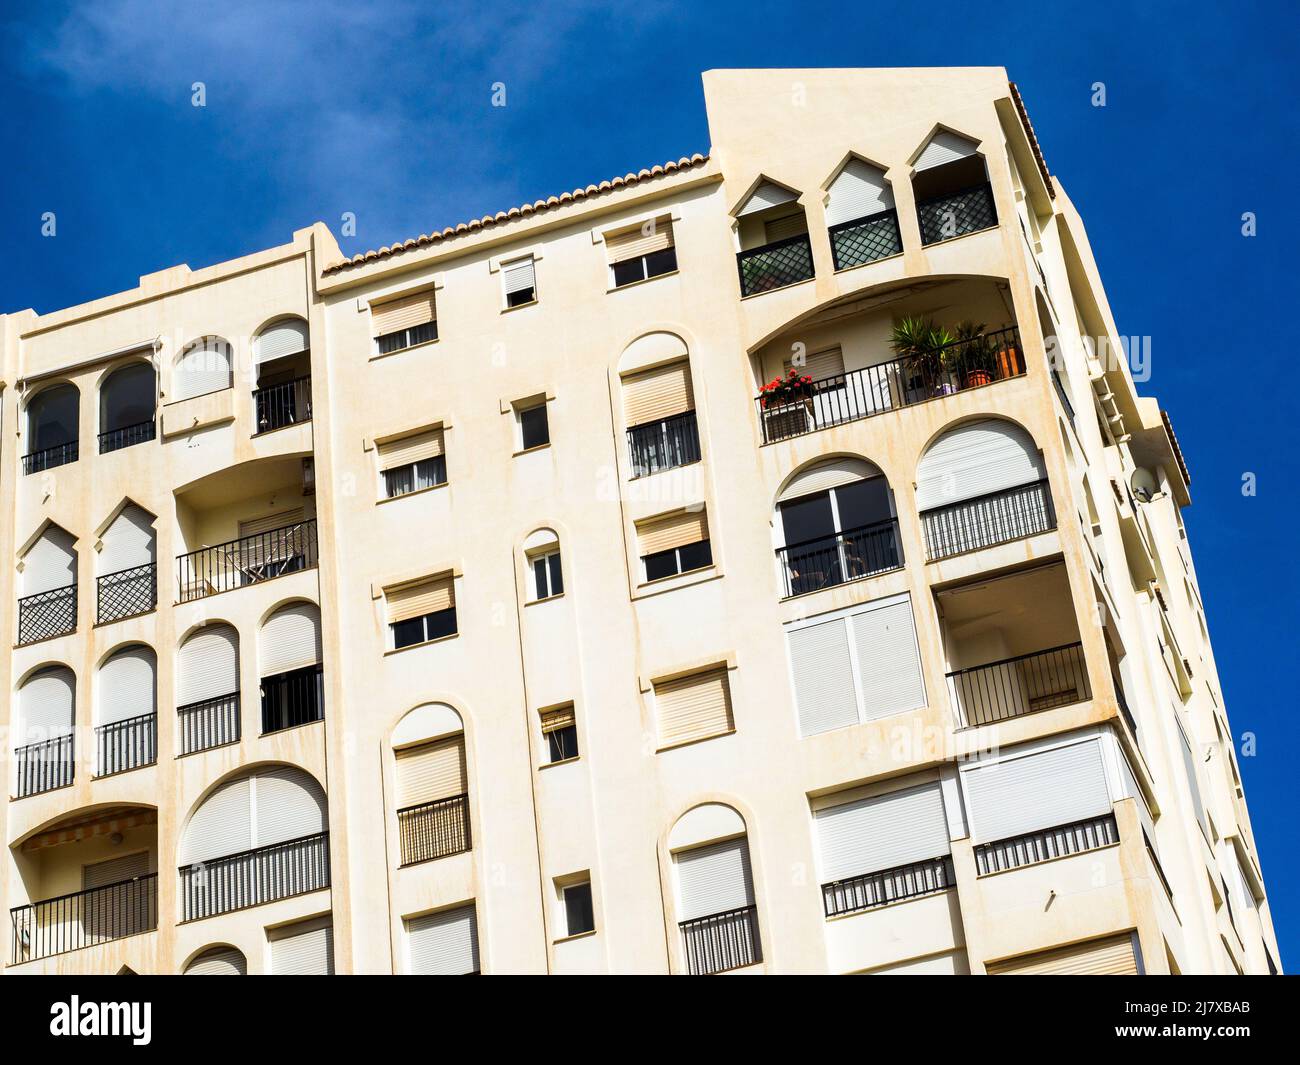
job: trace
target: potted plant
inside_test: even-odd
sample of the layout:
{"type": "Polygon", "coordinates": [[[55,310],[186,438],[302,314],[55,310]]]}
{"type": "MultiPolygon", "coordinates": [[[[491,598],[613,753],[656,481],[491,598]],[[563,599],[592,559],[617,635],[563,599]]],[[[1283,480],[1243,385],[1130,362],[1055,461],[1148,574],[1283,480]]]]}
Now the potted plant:
{"type": "Polygon", "coordinates": [[[784,374],[761,386],[760,391],[761,402],[764,409],[792,405],[802,400],[806,407],[811,406],[813,380],[811,376],[802,374],[795,368],[791,368],[784,374]]]}
{"type": "Polygon", "coordinates": [[[955,391],[946,363],[951,346],[957,339],[951,331],[944,327],[937,327],[931,319],[909,316],[896,323],[891,332],[891,345],[903,364],[906,377],[920,377],[924,391],[936,395],[945,395],[955,391]]]}
{"type": "Polygon", "coordinates": [[[994,347],[987,337],[985,324],[966,321],[959,324],[955,330],[958,343],[952,348],[954,368],[966,389],[991,383],[994,379],[995,361],[994,347]]]}

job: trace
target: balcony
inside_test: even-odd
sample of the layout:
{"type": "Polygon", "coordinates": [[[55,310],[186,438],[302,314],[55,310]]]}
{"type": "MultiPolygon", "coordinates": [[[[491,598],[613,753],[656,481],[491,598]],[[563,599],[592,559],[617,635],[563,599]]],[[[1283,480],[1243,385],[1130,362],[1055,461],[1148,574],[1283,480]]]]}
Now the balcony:
{"type": "Polygon", "coordinates": [[[318,561],[317,522],[312,518],[267,531],[245,536],[178,556],[179,602],[184,603],[315,567],[318,561]]]}
{"type": "Polygon", "coordinates": [[[73,734],[68,734],[21,746],[15,750],[16,774],[15,795],[21,798],[68,786],[73,782],[75,770],[73,734]]]}
{"type": "Polygon", "coordinates": [[[99,726],[95,730],[97,754],[96,777],[106,777],[156,763],[157,756],[157,717],[154,712],[99,726]]]}
{"type": "Polygon", "coordinates": [[[195,920],[263,904],[330,887],[329,834],[324,832],[183,867],[179,869],[183,920],[195,920]]]}
{"type": "Polygon", "coordinates": [[[1047,480],[1042,480],[924,511],[920,514],[928,561],[932,562],[984,548],[1027,538],[1056,529],[1056,517],[1047,480]]]}
{"type": "Polygon", "coordinates": [[[627,430],[628,449],[634,477],[638,478],[662,471],[699,462],[701,457],[696,414],[693,410],[664,419],[632,427],[627,430]]]}
{"type": "Polygon", "coordinates": [[[22,457],[23,473],[27,475],[51,469],[77,461],[78,457],[78,440],[71,441],[28,453],[22,457]]]}
{"type": "Polygon", "coordinates": [[[693,975],[706,975],[745,967],[761,962],[762,955],[756,907],[749,906],[679,923],[688,972],[693,975]]]}
{"type": "Polygon", "coordinates": [[[467,794],[461,794],[397,811],[402,866],[406,866],[437,859],[469,851],[472,845],[467,794]]]}
{"type": "Polygon", "coordinates": [[[836,881],[822,885],[823,902],[825,915],[831,917],[864,911],[893,903],[936,893],[957,886],[951,856],[943,857],[836,881]]]}
{"type": "Polygon", "coordinates": [[[978,874],[982,876],[1114,845],[1119,842],[1118,828],[1113,813],[1095,818],[977,846],[975,852],[978,874]]]}
{"type": "Polygon", "coordinates": [[[103,432],[98,435],[99,452],[103,454],[119,450],[156,439],[156,424],[154,420],[150,420],[103,432]]]}
{"type": "Polygon", "coordinates": [[[986,183],[945,195],[918,201],[916,206],[923,245],[931,245],[963,235],[995,227],[998,221],[990,184],[986,183]]]}
{"type": "Polygon", "coordinates": [[[901,568],[904,562],[896,518],[885,521],[777,549],[777,555],[784,582],[783,593],[786,598],[840,585],[901,568]]]}
{"type": "Polygon", "coordinates": [[[254,393],[256,434],[261,434],[311,420],[311,377],[307,375],[259,388],[254,393]]]}
{"type": "Polygon", "coordinates": [[[64,895],[11,909],[13,940],[11,959],[13,965],[48,957],[151,931],[157,929],[157,873],[151,873],[127,880],[64,895]]]}
{"type": "Polygon", "coordinates": [[[261,679],[261,719],[263,735],[323,720],[323,671],[320,663],[261,679]]]}
{"type": "Polygon", "coordinates": [[[1013,326],[941,346],[923,358],[913,357],[890,360],[818,380],[792,398],[759,395],[755,401],[762,426],[765,445],[1023,375],[1025,370],[1018,328],[1013,326]]]}
{"type": "Polygon", "coordinates": [[[77,625],[77,589],[75,584],[19,598],[18,645],[22,646],[75,632],[77,625]]]}
{"type": "Polygon", "coordinates": [[[156,563],[147,564],[100,576],[97,581],[96,623],[101,625],[148,613],[156,609],[157,599],[156,563]]]}
{"type": "Polygon", "coordinates": [[[803,233],[737,253],[737,261],[742,298],[786,287],[813,278],[814,272],[811,245],[807,234],[803,233]]]}
{"type": "Polygon", "coordinates": [[[234,693],[177,707],[179,754],[186,755],[238,742],[241,734],[240,715],[240,692],[234,693]]]}
{"type": "Polygon", "coordinates": [[[1092,697],[1081,643],[1075,643],[952,672],[947,674],[948,685],[959,728],[975,727],[1088,700],[1092,697]]]}
{"type": "Polygon", "coordinates": [[[834,267],[837,272],[901,253],[902,245],[896,210],[890,210],[838,224],[829,228],[834,267]]]}

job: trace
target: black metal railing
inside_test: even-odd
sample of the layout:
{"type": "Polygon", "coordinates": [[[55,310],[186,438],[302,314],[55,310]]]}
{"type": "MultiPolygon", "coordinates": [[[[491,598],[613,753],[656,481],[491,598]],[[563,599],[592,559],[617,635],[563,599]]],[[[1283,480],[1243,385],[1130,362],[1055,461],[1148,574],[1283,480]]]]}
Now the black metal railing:
{"type": "Polygon", "coordinates": [[[860,265],[902,252],[901,236],[896,211],[890,210],[831,226],[829,231],[834,267],[837,271],[860,265]]]}
{"type": "Polygon", "coordinates": [[[454,796],[398,810],[397,814],[402,866],[409,865],[470,851],[472,844],[467,793],[454,796]]]}
{"type": "Polygon", "coordinates": [[[237,742],[241,736],[240,713],[240,695],[237,691],[229,694],[184,705],[177,707],[180,754],[185,755],[237,742]]]}
{"type": "Polygon", "coordinates": [[[926,356],[896,359],[814,381],[798,397],[781,399],[760,395],[755,401],[763,429],[764,444],[859,420],[968,389],[1024,375],[1025,369],[1018,328],[1012,326],[938,348],[926,356]]]}
{"type": "Polygon", "coordinates": [[[756,907],[751,905],[743,908],[723,912],[679,923],[688,972],[694,976],[722,972],[755,964],[762,960],[762,955],[756,907]]]}
{"type": "Polygon", "coordinates": [[[923,245],[928,245],[966,234],[990,228],[997,224],[997,216],[990,184],[986,183],[972,188],[918,202],[916,206],[923,245]]]}
{"type": "Polygon", "coordinates": [[[20,798],[67,786],[73,782],[75,772],[73,735],[69,733],[22,746],[15,750],[16,770],[16,795],[20,798]]]}
{"type": "Polygon", "coordinates": [[[155,420],[150,420],[102,432],[98,435],[99,450],[101,454],[118,450],[155,439],[156,431],[155,420]]]}
{"type": "Polygon", "coordinates": [[[157,713],[146,714],[99,726],[95,730],[97,751],[96,776],[105,777],[155,763],[157,758],[157,713]]]}
{"type": "Polygon", "coordinates": [[[979,876],[1011,869],[1117,844],[1120,840],[1114,814],[1106,814],[1098,817],[976,846],[975,854],[979,876]]]}
{"type": "Polygon", "coordinates": [[[742,296],[748,296],[781,288],[814,277],[814,272],[810,241],[807,233],[794,236],[736,254],[742,296]]]}
{"type": "Polygon", "coordinates": [[[1074,643],[953,672],[946,675],[959,729],[983,725],[1091,699],[1091,691],[1081,643],[1074,643]]]}
{"type": "Polygon", "coordinates": [[[150,612],[155,609],[157,602],[157,568],[155,562],[100,576],[97,580],[96,620],[98,624],[104,624],[150,612]]]}
{"type": "Polygon", "coordinates": [[[829,917],[857,912],[942,891],[956,886],[955,873],[950,855],[822,884],[824,912],[829,917]]]}
{"type": "Polygon", "coordinates": [[[1048,483],[1045,479],[924,511],[920,514],[929,562],[992,546],[1027,538],[1056,529],[1056,517],[1048,483]]]}
{"type": "Polygon", "coordinates": [[[323,832],[179,868],[183,920],[188,921],[242,909],[326,888],[330,885],[329,833],[323,832]]]}
{"type": "Polygon", "coordinates": [[[629,428],[627,434],[629,453],[634,478],[700,461],[701,456],[696,413],[692,410],[671,417],[629,428]]]}
{"type": "Polygon", "coordinates": [[[785,597],[800,595],[898,569],[903,565],[903,555],[896,518],[780,548],[776,553],[781,566],[785,597]]]}
{"type": "Polygon", "coordinates": [[[157,926],[157,873],[152,873],[127,880],[12,908],[11,919],[13,934],[11,965],[36,960],[154,930],[157,926]]]}
{"type": "Polygon", "coordinates": [[[79,455],[78,440],[67,442],[26,454],[22,458],[22,462],[24,474],[32,474],[77,461],[79,455]]]}
{"type": "Polygon", "coordinates": [[[254,392],[256,433],[262,433],[311,420],[311,376],[303,376],[292,380],[258,389],[254,392]]]}
{"type": "Polygon", "coordinates": [[[1118,709],[1129,727],[1131,733],[1135,739],[1139,739],[1137,722],[1130,708],[1127,703],[1122,684],[1118,677],[1112,677],[1118,709]]]}
{"type": "Polygon", "coordinates": [[[19,598],[18,645],[24,645],[74,632],[77,626],[77,588],[75,584],[19,598]]]}
{"type": "Polygon", "coordinates": [[[262,733],[267,734],[322,720],[323,716],[323,672],[320,663],[260,679],[262,733]]]}
{"type": "Polygon", "coordinates": [[[314,567],[318,564],[318,541],[316,519],[304,521],[240,538],[178,556],[178,600],[183,603],[314,567]]]}

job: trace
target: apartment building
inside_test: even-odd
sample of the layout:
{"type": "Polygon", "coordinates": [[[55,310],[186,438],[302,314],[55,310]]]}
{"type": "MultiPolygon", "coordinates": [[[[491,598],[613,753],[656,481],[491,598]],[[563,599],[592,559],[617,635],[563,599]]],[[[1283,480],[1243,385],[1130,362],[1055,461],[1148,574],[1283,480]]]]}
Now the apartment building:
{"type": "Polygon", "coordinates": [[[4,966],[21,973],[1267,973],[1281,964],[1181,511],[1192,481],[1166,412],[1135,389],[1080,218],[1044,159],[1017,90],[1000,67],[958,69],[713,71],[704,75],[711,150],[346,259],[324,224],[295,232],[291,243],[194,272],[180,265],[88,305],[4,316],[0,510],[8,771],[0,902],[12,915],[4,966]]]}

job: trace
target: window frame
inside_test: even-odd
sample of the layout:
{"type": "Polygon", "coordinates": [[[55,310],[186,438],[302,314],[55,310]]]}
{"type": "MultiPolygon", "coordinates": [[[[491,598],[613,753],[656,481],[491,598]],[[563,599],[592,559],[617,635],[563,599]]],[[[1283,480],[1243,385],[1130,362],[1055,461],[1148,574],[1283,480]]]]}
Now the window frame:
{"type": "Polygon", "coordinates": [[[459,636],[458,621],[456,614],[457,607],[454,605],[449,608],[395,622],[388,622],[390,651],[398,651],[439,640],[459,636]],[[415,622],[420,622],[421,639],[403,643],[398,642],[398,627],[410,625],[415,622]],[[435,618],[445,618],[450,615],[451,631],[432,634],[431,620],[435,618]]]}
{"type": "Polygon", "coordinates": [[[563,567],[561,549],[557,542],[530,553],[525,557],[528,565],[532,596],[530,602],[543,602],[564,595],[563,567]],[[543,575],[545,580],[545,592],[541,581],[543,575]],[[542,568],[539,574],[539,563],[542,568]]]}
{"type": "Polygon", "coordinates": [[[564,918],[565,939],[594,934],[597,930],[594,900],[594,891],[591,879],[588,875],[585,879],[577,879],[557,885],[559,889],[559,905],[564,918]],[[570,903],[570,892],[578,892],[580,896],[578,917],[586,917],[589,927],[573,928],[574,913],[570,903]],[[580,895],[585,893],[585,905],[580,895]]]}
{"type": "Polygon", "coordinates": [[[507,312],[534,305],[540,302],[540,288],[537,277],[537,268],[538,256],[530,252],[499,261],[499,268],[501,276],[502,304],[502,311],[507,312]],[[532,288],[519,291],[529,293],[529,298],[512,302],[512,297],[520,293],[512,294],[506,286],[506,279],[510,269],[520,265],[526,262],[532,263],[533,281],[532,288]]]}
{"type": "Polygon", "coordinates": [[[642,570],[647,583],[669,579],[675,577],[698,572],[714,565],[714,561],[710,537],[674,548],[641,556],[642,570]],[[652,576],[650,572],[649,560],[653,558],[661,558],[672,555],[677,568],[673,572],[652,576]],[[701,547],[707,559],[684,569],[681,551],[701,547]]]}
{"type": "Polygon", "coordinates": [[[444,486],[448,483],[445,454],[380,470],[384,494],[382,500],[391,500],[398,499],[424,491],[444,486]],[[389,476],[410,470],[412,487],[405,491],[393,492],[389,476]],[[429,464],[433,465],[434,473],[432,483],[422,484],[416,483],[420,467],[429,464]],[[441,463],[440,477],[437,467],[441,463]]]}
{"type": "Polygon", "coordinates": [[[521,454],[550,447],[552,443],[549,422],[548,399],[544,398],[537,402],[526,401],[514,404],[517,453],[521,454]],[[545,438],[542,442],[529,444],[525,428],[525,415],[532,414],[540,410],[545,430],[545,438]]]}

